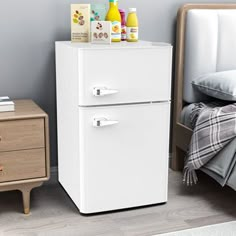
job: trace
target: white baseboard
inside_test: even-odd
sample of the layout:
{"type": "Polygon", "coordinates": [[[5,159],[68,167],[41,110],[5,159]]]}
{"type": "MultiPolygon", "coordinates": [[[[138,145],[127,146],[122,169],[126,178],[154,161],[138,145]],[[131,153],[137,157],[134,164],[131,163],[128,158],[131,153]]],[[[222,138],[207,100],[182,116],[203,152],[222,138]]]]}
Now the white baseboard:
{"type": "Polygon", "coordinates": [[[56,166],[52,166],[54,167],[51,167],[50,171],[51,175],[54,175],[58,173],[58,167],[56,166]]]}
{"type": "Polygon", "coordinates": [[[54,166],[50,168],[50,176],[49,185],[50,183],[54,183],[58,182],[58,167],[56,166],[54,166]]]}

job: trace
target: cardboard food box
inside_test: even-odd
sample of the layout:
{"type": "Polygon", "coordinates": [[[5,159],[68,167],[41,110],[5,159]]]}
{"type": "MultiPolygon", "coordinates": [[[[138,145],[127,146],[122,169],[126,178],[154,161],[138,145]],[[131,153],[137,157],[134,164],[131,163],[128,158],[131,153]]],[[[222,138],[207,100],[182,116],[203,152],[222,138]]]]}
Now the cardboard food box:
{"type": "Polygon", "coordinates": [[[106,4],[98,3],[93,3],[95,4],[91,4],[91,21],[105,21],[106,13],[107,13],[106,4]]]}
{"type": "Polygon", "coordinates": [[[105,44],[111,44],[111,22],[109,21],[95,21],[91,22],[91,41],[92,43],[105,44]]]}
{"type": "Polygon", "coordinates": [[[90,40],[90,14],[91,8],[90,4],[71,4],[71,41],[74,42],[89,42],[90,40]]]}

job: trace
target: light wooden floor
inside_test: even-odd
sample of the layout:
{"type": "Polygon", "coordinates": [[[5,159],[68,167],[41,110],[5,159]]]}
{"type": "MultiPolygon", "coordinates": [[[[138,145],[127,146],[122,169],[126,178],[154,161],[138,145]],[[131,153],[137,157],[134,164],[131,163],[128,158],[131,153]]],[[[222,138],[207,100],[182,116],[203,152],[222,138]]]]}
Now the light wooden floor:
{"type": "Polygon", "coordinates": [[[21,195],[18,191],[10,192],[0,193],[0,235],[30,235],[34,236],[39,235],[68,236],[72,235],[81,236],[89,236],[93,235],[106,236],[127,235],[131,236],[136,235],[154,235],[160,233],[174,231],[199,226],[230,221],[236,219],[236,206],[235,201],[236,197],[236,193],[227,187],[223,189],[203,174],[200,175],[200,184],[191,188],[182,187],[181,178],[181,173],[170,171],[169,190],[169,202],[164,205],[148,207],[136,209],[89,216],[81,216],[69,198],[57,182],[52,177],[52,181],[40,188],[33,190],[32,195],[32,206],[31,215],[25,217],[22,213],[21,195]]]}

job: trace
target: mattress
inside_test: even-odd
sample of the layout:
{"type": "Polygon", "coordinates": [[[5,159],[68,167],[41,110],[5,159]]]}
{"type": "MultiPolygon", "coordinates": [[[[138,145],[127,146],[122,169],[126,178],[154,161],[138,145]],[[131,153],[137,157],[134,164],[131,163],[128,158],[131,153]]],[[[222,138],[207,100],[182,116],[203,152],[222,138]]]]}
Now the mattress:
{"type": "Polygon", "coordinates": [[[194,104],[190,104],[186,106],[185,106],[182,111],[181,113],[180,122],[186,126],[190,128],[192,128],[191,123],[191,117],[190,119],[192,109],[194,108],[194,104]]]}

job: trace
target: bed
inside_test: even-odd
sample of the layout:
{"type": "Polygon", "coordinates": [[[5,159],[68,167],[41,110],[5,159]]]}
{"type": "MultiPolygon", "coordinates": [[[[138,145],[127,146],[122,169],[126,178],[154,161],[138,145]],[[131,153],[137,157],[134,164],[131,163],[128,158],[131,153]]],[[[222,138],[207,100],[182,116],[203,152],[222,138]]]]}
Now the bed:
{"type": "MultiPolygon", "coordinates": [[[[236,4],[186,4],[178,11],[177,34],[176,66],[174,97],[173,130],[172,149],[172,161],[171,165],[173,170],[183,170],[184,158],[193,132],[189,120],[189,111],[191,108],[191,104],[209,100],[209,98],[192,87],[192,83],[193,79],[202,74],[227,70],[236,70],[236,29],[235,25],[236,19],[236,4]]],[[[236,184],[236,177],[232,176],[230,186],[234,180],[236,184]]],[[[202,170],[211,176],[212,175],[203,168],[202,170]]],[[[222,180],[217,181],[223,185],[222,180]]],[[[235,166],[231,163],[231,169],[235,166]]],[[[232,146],[234,145],[232,141],[232,146]]],[[[235,144],[236,147],[236,139],[235,144]]]]}

